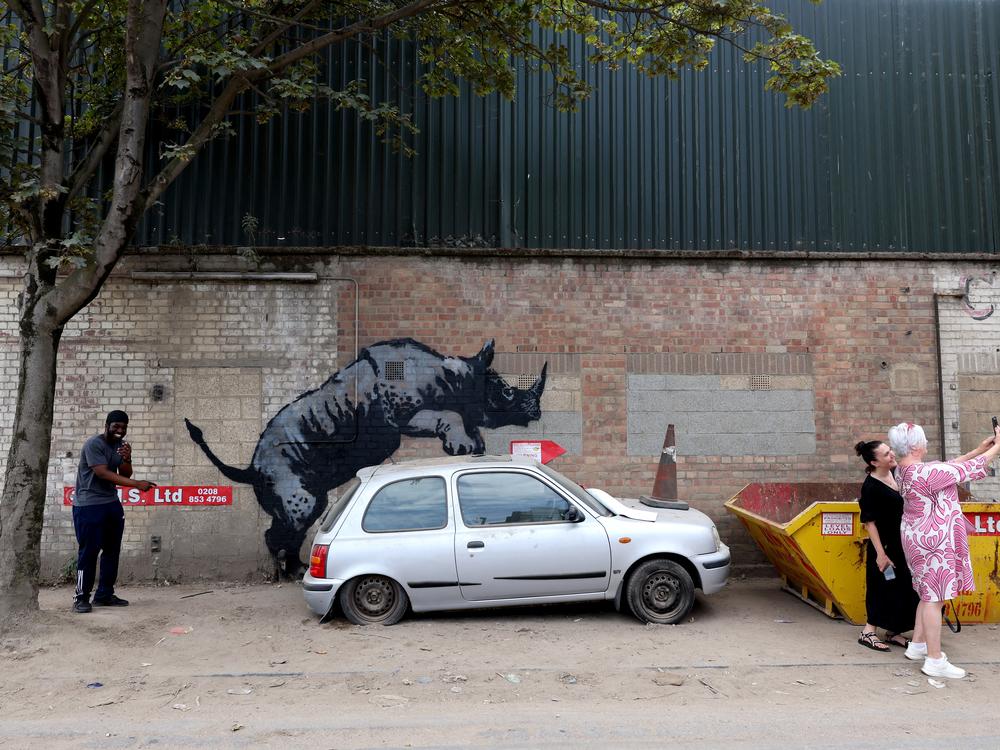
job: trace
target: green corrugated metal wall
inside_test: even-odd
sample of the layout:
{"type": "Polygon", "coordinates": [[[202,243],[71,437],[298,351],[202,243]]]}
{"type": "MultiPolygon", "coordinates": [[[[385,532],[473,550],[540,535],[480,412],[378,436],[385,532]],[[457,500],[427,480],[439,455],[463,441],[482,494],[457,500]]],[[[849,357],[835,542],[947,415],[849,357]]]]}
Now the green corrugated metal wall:
{"type": "Polygon", "coordinates": [[[782,99],[764,92],[761,67],[744,65],[736,51],[719,47],[708,70],[671,82],[648,79],[631,71],[587,70],[598,92],[577,114],[558,113],[547,104],[545,78],[521,72],[516,103],[471,95],[444,101],[395,92],[393,77],[409,90],[417,72],[412,50],[395,42],[383,48],[392,77],[379,73],[370,52],[359,47],[332,49],[327,60],[332,86],[360,74],[374,82],[375,90],[413,111],[421,132],[413,159],[393,154],[350,116],[321,104],[305,115],[288,115],[261,129],[246,128],[229,141],[215,143],[191,166],[140,230],[139,243],[249,244],[240,219],[247,213],[258,218],[257,245],[384,245],[477,244],[530,247],[884,251],[996,252],[998,211],[994,193],[998,178],[996,123],[1000,98],[994,73],[1000,48],[1000,2],[961,0],[828,0],[818,7],[802,0],[783,0],[774,5],[845,70],[826,98],[810,112],[784,109],[782,99]]]}

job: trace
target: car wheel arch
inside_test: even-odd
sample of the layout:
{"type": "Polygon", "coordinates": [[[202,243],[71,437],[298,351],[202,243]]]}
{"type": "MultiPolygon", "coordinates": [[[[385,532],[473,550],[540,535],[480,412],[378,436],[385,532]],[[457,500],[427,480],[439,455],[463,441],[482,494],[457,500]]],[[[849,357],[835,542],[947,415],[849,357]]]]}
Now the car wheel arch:
{"type": "Polygon", "coordinates": [[[619,582],[614,601],[616,610],[621,611],[624,594],[627,585],[636,568],[648,561],[660,559],[673,561],[681,565],[690,576],[696,589],[702,589],[700,576],[696,567],[689,558],[677,553],[661,552],[656,552],[637,559],[631,563],[619,582]]]}

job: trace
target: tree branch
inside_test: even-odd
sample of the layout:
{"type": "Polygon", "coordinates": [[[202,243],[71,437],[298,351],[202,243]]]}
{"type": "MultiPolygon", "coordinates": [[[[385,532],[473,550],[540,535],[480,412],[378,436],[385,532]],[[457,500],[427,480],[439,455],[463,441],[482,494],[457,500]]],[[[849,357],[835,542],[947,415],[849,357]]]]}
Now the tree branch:
{"type": "MultiPolygon", "coordinates": [[[[672,16],[666,15],[659,9],[653,6],[635,6],[627,3],[607,2],[600,0],[581,0],[585,5],[612,13],[629,14],[639,16],[644,15],[654,18],[663,23],[687,30],[688,33],[712,37],[729,44],[741,52],[751,55],[757,59],[773,62],[779,62],[771,58],[745,48],[736,41],[733,36],[712,30],[702,29],[680,20],[672,16]]],[[[668,7],[681,4],[681,0],[676,0],[663,4],[668,7]]],[[[752,19],[744,19],[740,18],[739,23],[752,23],[752,19]]]]}
{"type": "Polygon", "coordinates": [[[155,84],[154,78],[161,45],[166,6],[170,0],[129,0],[125,33],[126,76],[115,166],[114,184],[111,203],[94,243],[95,263],[71,272],[59,285],[46,292],[47,302],[54,310],[58,324],[62,325],[94,298],[120,258],[143,211],[141,196],[145,143],[151,102],[155,84]]]}
{"type": "Polygon", "coordinates": [[[394,23],[434,9],[433,5],[445,8],[454,5],[454,0],[418,0],[376,18],[357,22],[313,39],[274,59],[267,69],[272,74],[278,73],[296,62],[317,52],[333,44],[363,33],[381,30],[394,23]]]}
{"type": "Polygon", "coordinates": [[[37,2],[33,2],[30,6],[26,4],[21,0],[8,0],[8,4],[12,11],[19,17],[26,26],[31,25],[40,25],[44,23],[44,15],[35,16],[36,9],[40,11],[40,6],[37,2]]]}
{"type": "MultiPolygon", "coordinates": [[[[245,80],[233,76],[212,104],[207,114],[185,143],[198,150],[210,139],[215,128],[226,116],[233,101],[250,84],[245,80]]],[[[169,184],[183,171],[193,154],[188,159],[177,158],[171,159],[151,181],[145,190],[144,211],[152,207],[169,184]]]]}
{"type": "Polygon", "coordinates": [[[305,14],[309,10],[317,4],[314,0],[309,2],[292,17],[285,17],[275,16],[264,11],[255,9],[229,0],[218,0],[222,4],[231,8],[237,13],[272,22],[286,29],[292,26],[298,26],[316,31],[325,32],[330,28],[311,24],[303,23],[299,21],[305,14]]]}
{"type": "Polygon", "coordinates": [[[455,0],[417,0],[373,19],[369,19],[344,26],[305,43],[272,61],[266,69],[243,72],[232,77],[215,100],[204,118],[184,144],[194,150],[183,158],[172,158],[150,182],[145,191],[144,210],[151,208],[170,184],[179,176],[193,157],[213,135],[216,128],[230,112],[230,106],[239,94],[253,83],[270,77],[299,61],[329,46],[361,34],[385,28],[399,21],[432,9],[436,6],[443,8],[451,6],[455,0]]]}
{"type": "Polygon", "coordinates": [[[58,191],[62,181],[62,164],[64,144],[64,125],[63,121],[65,84],[65,76],[57,50],[52,47],[50,39],[44,29],[45,17],[40,0],[32,0],[30,5],[21,0],[11,0],[9,6],[21,17],[28,39],[28,50],[32,66],[33,92],[39,103],[41,140],[39,179],[43,192],[33,203],[32,235],[28,239],[33,243],[41,242],[48,231],[60,223],[63,203],[58,191]]]}
{"type": "Polygon", "coordinates": [[[67,191],[66,202],[71,203],[76,196],[84,189],[106,154],[117,138],[124,102],[120,100],[106,120],[99,139],[93,144],[84,158],[75,168],[66,182],[67,191]]]}
{"type": "Polygon", "coordinates": [[[191,33],[180,41],[173,49],[169,50],[171,54],[175,56],[172,60],[164,61],[160,67],[160,74],[165,69],[181,62],[181,59],[176,56],[180,52],[191,43],[203,35],[217,32],[218,30],[226,25],[231,21],[231,17],[227,16],[216,24],[196,30],[191,33]]]}
{"type": "Polygon", "coordinates": [[[33,19],[40,26],[44,25],[45,21],[45,15],[41,0],[31,0],[30,6],[33,19]]]}
{"type": "Polygon", "coordinates": [[[310,11],[318,4],[318,0],[314,0],[305,5],[296,16],[291,19],[290,22],[272,32],[261,40],[254,49],[251,54],[255,56],[259,55],[284,34],[288,29],[297,24],[298,19],[305,15],[310,11]]]}
{"type": "Polygon", "coordinates": [[[64,58],[68,60],[76,46],[77,35],[83,23],[87,21],[92,11],[98,4],[99,0],[90,0],[81,8],[79,13],[74,20],[65,38],[63,47],[64,53],[64,58]]]}
{"type": "Polygon", "coordinates": [[[70,10],[71,12],[70,2],[66,0],[62,2],[55,2],[54,25],[57,34],[60,38],[60,46],[61,52],[65,52],[67,48],[65,42],[70,25],[70,10]]]}
{"type": "Polygon", "coordinates": [[[29,113],[19,110],[15,110],[15,114],[18,118],[36,125],[40,127],[43,123],[39,118],[35,117],[29,113]]]}

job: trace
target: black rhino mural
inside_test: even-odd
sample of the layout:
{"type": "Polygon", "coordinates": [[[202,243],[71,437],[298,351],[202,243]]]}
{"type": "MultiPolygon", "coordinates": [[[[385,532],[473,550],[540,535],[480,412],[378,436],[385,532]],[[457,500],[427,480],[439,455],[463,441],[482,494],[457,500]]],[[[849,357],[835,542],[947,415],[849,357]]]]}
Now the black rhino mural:
{"type": "Polygon", "coordinates": [[[301,395],[278,412],[260,435],[250,466],[244,469],[226,465],[210,450],[200,429],[185,418],[190,437],[222,473],[232,481],[252,485],[260,505],[273,519],[264,539],[282,574],[295,578],[305,569],[298,555],[308,529],[326,509],[328,492],[349,480],[361,468],[383,462],[399,448],[402,436],[437,437],[449,455],[477,454],[485,451],[481,430],[509,425],[524,426],[541,417],[540,401],[545,386],[547,363],[530,389],[514,388],[490,367],[494,356],[494,342],[491,338],[474,357],[447,357],[411,338],[380,342],[362,350],[357,359],[332,375],[322,386],[301,395]]]}

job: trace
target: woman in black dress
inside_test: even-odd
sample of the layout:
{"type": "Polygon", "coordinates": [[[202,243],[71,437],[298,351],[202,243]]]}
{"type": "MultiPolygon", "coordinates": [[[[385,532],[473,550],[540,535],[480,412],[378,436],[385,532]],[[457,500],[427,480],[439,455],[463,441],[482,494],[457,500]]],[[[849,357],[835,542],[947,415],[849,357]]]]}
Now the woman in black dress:
{"type": "Polygon", "coordinates": [[[920,599],[913,588],[911,575],[906,563],[900,539],[900,527],[903,509],[903,501],[893,474],[897,461],[888,444],[878,441],[856,443],[856,452],[865,461],[867,476],[862,486],[860,500],[860,519],[868,533],[866,561],[866,598],[867,620],[858,642],[865,647],[882,652],[889,652],[889,645],[877,637],[876,626],[886,630],[886,641],[905,648],[909,642],[899,634],[913,629],[917,604],[920,599]]]}

